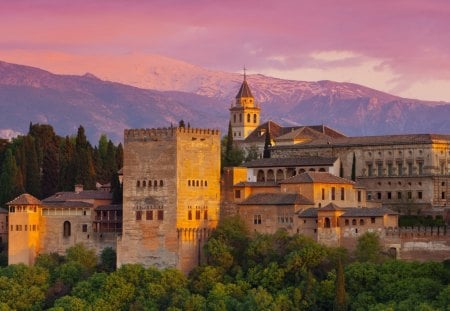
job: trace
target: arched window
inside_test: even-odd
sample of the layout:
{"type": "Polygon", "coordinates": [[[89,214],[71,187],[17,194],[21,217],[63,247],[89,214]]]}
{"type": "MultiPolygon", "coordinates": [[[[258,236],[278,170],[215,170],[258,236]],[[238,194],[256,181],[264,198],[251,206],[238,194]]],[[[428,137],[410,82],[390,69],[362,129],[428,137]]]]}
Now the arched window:
{"type": "Polygon", "coordinates": [[[148,182],[148,187],[152,187],[152,183],[150,179],[148,182]]]}
{"type": "Polygon", "coordinates": [[[239,114],[239,122],[242,122],[242,114],[239,114]]]}
{"type": "Polygon", "coordinates": [[[259,182],[263,182],[265,181],[265,177],[264,172],[263,170],[258,170],[257,177],[257,181],[259,182]]]}
{"type": "Polygon", "coordinates": [[[191,182],[192,181],[188,180],[188,186],[191,186],[191,182]]]}
{"type": "Polygon", "coordinates": [[[305,173],[305,169],[300,169],[299,172],[299,174],[304,173],[305,173]]]}
{"type": "Polygon", "coordinates": [[[209,186],[208,185],[207,181],[206,179],[204,183],[205,187],[209,186]]]}
{"type": "Polygon", "coordinates": [[[315,172],[315,169],[314,168],[310,168],[309,171],[311,172],[315,172]]]}
{"type": "Polygon", "coordinates": [[[327,217],[325,218],[324,227],[326,228],[330,228],[331,226],[331,222],[329,218],[327,217]]]}
{"type": "Polygon", "coordinates": [[[196,180],[196,186],[199,187],[199,180],[196,180]]]}
{"type": "Polygon", "coordinates": [[[157,180],[154,180],[153,184],[155,188],[156,186],[157,188],[158,183],[157,180]]]}
{"type": "Polygon", "coordinates": [[[71,223],[69,221],[65,221],[63,224],[63,236],[66,237],[70,237],[71,235],[71,223]]]}
{"type": "Polygon", "coordinates": [[[190,209],[188,212],[188,220],[192,220],[192,212],[190,209]]]}
{"type": "Polygon", "coordinates": [[[275,179],[273,170],[269,169],[267,172],[267,181],[274,181],[275,179]]]}
{"type": "Polygon", "coordinates": [[[234,113],[233,118],[234,123],[236,123],[236,113],[235,115],[234,113]]]}
{"type": "Polygon", "coordinates": [[[325,168],[321,168],[320,167],[319,172],[326,172],[325,168]]]}
{"type": "Polygon", "coordinates": [[[160,180],[159,186],[160,184],[161,188],[164,184],[163,180],[160,180]]]}
{"type": "Polygon", "coordinates": [[[250,123],[251,122],[251,118],[250,114],[247,114],[247,122],[250,123]]]}
{"type": "Polygon", "coordinates": [[[145,187],[146,187],[146,183],[145,179],[142,183],[142,186],[145,187]]]}
{"type": "Polygon", "coordinates": [[[363,226],[365,222],[364,223],[364,219],[360,219],[360,222],[359,222],[361,226],[363,226]]]}
{"type": "Polygon", "coordinates": [[[352,225],[356,225],[357,223],[356,219],[352,219],[352,225]]]}
{"type": "Polygon", "coordinates": [[[347,219],[345,219],[345,226],[349,226],[349,220],[347,219]]]}
{"type": "Polygon", "coordinates": [[[136,185],[136,187],[140,187],[140,182],[141,181],[137,180],[136,185]]]}
{"type": "Polygon", "coordinates": [[[253,116],[253,122],[256,123],[257,123],[257,116],[255,113],[253,116]]]}
{"type": "Polygon", "coordinates": [[[279,181],[284,179],[284,173],[282,169],[278,169],[277,172],[276,176],[276,180],[279,181]]]}

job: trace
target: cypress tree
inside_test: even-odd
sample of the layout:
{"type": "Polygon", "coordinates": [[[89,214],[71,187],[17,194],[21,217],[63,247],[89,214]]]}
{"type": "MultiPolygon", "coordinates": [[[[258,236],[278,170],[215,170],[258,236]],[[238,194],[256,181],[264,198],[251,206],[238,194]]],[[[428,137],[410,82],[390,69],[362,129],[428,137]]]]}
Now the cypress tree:
{"type": "Polygon", "coordinates": [[[73,189],[75,182],[76,170],[75,166],[74,153],[74,146],[70,138],[67,135],[65,139],[62,143],[60,150],[60,161],[59,184],[59,190],[68,191],[73,189]]]}
{"type": "Polygon", "coordinates": [[[123,187],[119,180],[119,178],[117,172],[116,172],[112,175],[111,182],[111,191],[113,194],[113,198],[112,203],[115,204],[121,204],[123,201],[123,187]]]}
{"type": "Polygon", "coordinates": [[[352,181],[356,181],[356,157],[355,153],[353,153],[352,170],[351,175],[351,179],[352,181]]]}
{"type": "Polygon", "coordinates": [[[118,168],[119,169],[123,167],[123,158],[124,154],[123,151],[123,147],[121,143],[118,144],[116,151],[116,164],[118,168]]]}
{"type": "Polygon", "coordinates": [[[270,131],[268,130],[265,137],[265,141],[263,154],[263,158],[270,158],[270,147],[272,146],[271,142],[271,138],[270,131]]]}
{"type": "Polygon", "coordinates": [[[345,285],[344,272],[342,263],[341,258],[339,258],[338,263],[336,279],[336,294],[335,301],[334,310],[339,311],[346,311],[347,309],[346,298],[345,285]]]}
{"type": "Polygon", "coordinates": [[[59,183],[59,149],[58,143],[56,137],[55,137],[52,143],[50,141],[44,151],[44,155],[42,169],[42,195],[44,198],[52,195],[57,192],[59,183]]]}
{"type": "Polygon", "coordinates": [[[233,143],[233,139],[232,132],[231,122],[229,122],[228,129],[226,146],[225,153],[225,161],[227,164],[231,162],[232,162],[233,143]]]}
{"type": "Polygon", "coordinates": [[[12,199],[16,196],[23,192],[23,181],[21,180],[22,176],[17,166],[16,161],[12,153],[11,149],[7,149],[4,160],[2,166],[0,177],[0,204],[4,204],[12,199]]]}
{"type": "Polygon", "coordinates": [[[77,133],[75,148],[75,164],[76,172],[75,183],[83,184],[86,189],[95,189],[95,172],[92,153],[93,153],[92,148],[88,142],[85,134],[84,127],[80,126],[77,133]]]}
{"type": "Polygon", "coordinates": [[[33,137],[29,135],[25,136],[24,144],[26,152],[26,166],[25,185],[26,191],[34,196],[39,198],[41,193],[41,188],[40,171],[35,143],[33,137]]]}
{"type": "Polygon", "coordinates": [[[105,172],[105,181],[111,181],[111,179],[116,172],[117,174],[118,168],[116,162],[116,154],[115,147],[112,141],[110,140],[109,140],[107,148],[107,152],[104,164],[105,172]]]}

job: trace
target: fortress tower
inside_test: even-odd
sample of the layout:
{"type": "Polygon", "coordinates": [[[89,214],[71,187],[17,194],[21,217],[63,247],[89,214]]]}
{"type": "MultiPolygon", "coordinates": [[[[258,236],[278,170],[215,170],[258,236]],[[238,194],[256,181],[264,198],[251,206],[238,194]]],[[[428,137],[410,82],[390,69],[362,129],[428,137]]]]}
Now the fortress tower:
{"type": "Polygon", "coordinates": [[[23,263],[27,265],[33,265],[38,254],[39,250],[39,240],[40,236],[39,231],[39,227],[41,216],[41,202],[33,196],[29,194],[23,194],[8,203],[9,211],[9,232],[8,255],[8,264],[14,264],[23,263]]]}
{"type": "Polygon", "coordinates": [[[203,245],[212,230],[217,226],[219,214],[220,190],[220,135],[218,130],[183,128],[165,128],[163,129],[147,129],[125,130],[124,144],[123,191],[123,234],[117,245],[118,266],[128,263],[141,263],[147,266],[154,265],[161,268],[176,267],[187,273],[202,261],[203,245]]]}
{"type": "Polygon", "coordinates": [[[244,79],[239,91],[236,96],[235,103],[230,109],[230,119],[233,135],[233,139],[237,141],[243,140],[254,130],[258,127],[260,120],[260,108],[256,104],[253,96],[246,80],[246,75],[244,72],[244,79]]]}

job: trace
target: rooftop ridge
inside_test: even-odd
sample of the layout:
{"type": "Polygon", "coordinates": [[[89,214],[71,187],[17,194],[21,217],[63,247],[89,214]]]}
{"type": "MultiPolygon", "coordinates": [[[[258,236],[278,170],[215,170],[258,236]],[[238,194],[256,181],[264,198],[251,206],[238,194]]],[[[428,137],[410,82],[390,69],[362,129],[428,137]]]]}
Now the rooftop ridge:
{"type": "Polygon", "coordinates": [[[149,140],[158,140],[158,138],[168,138],[173,137],[178,134],[191,134],[212,135],[219,136],[220,132],[218,129],[200,128],[173,127],[172,128],[169,127],[165,128],[158,128],[136,129],[124,129],[124,141],[149,140]]]}

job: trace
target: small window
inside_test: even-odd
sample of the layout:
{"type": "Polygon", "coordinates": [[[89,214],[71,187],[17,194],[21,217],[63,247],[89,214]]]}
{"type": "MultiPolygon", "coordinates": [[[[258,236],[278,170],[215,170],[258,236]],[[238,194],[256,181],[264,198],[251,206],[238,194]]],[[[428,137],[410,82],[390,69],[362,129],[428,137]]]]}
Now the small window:
{"type": "Polygon", "coordinates": [[[247,122],[250,123],[251,122],[251,118],[250,114],[247,114],[247,122]]]}
{"type": "Polygon", "coordinates": [[[441,195],[441,199],[445,199],[446,196],[444,191],[443,193],[442,191],[441,195]]]}
{"type": "Polygon", "coordinates": [[[158,181],[156,180],[155,179],[153,183],[154,187],[157,187],[158,185],[158,181]]]}
{"type": "Polygon", "coordinates": [[[387,199],[390,200],[392,199],[392,193],[391,192],[387,192],[387,199]]]}
{"type": "Polygon", "coordinates": [[[146,220],[153,220],[153,210],[148,210],[150,211],[146,211],[146,220]]]}
{"type": "Polygon", "coordinates": [[[205,187],[209,186],[208,185],[208,183],[206,179],[204,183],[205,187]]]}
{"type": "Polygon", "coordinates": [[[324,188],[320,189],[322,190],[322,200],[325,200],[325,189],[324,188]]]}
{"type": "Polygon", "coordinates": [[[335,200],[335,187],[332,187],[331,190],[331,199],[334,200],[335,200]]]}
{"type": "Polygon", "coordinates": [[[422,191],[418,191],[418,199],[422,199],[423,197],[422,191]]]}
{"type": "Polygon", "coordinates": [[[69,221],[65,221],[63,224],[63,236],[66,237],[70,237],[71,235],[71,223],[69,221]]]}
{"type": "Polygon", "coordinates": [[[142,211],[136,211],[136,220],[138,221],[142,220],[142,211]]]}
{"type": "Polygon", "coordinates": [[[345,226],[349,226],[349,220],[347,219],[345,219],[345,226]]]}
{"type": "Polygon", "coordinates": [[[239,190],[235,190],[235,198],[237,199],[241,198],[241,191],[239,190]]]}
{"type": "Polygon", "coordinates": [[[152,187],[152,182],[150,179],[148,182],[148,187],[152,187]]]}
{"type": "Polygon", "coordinates": [[[139,179],[136,183],[136,187],[140,187],[140,182],[139,179]]]}
{"type": "Polygon", "coordinates": [[[85,210],[83,210],[83,215],[86,216],[87,215],[87,211],[85,210]]]}
{"type": "Polygon", "coordinates": [[[375,217],[371,217],[371,224],[375,224],[376,220],[375,217]]]}
{"type": "Polygon", "coordinates": [[[402,192],[397,192],[397,197],[398,199],[402,199],[402,192]]]}
{"type": "Polygon", "coordinates": [[[163,180],[160,180],[159,185],[161,187],[165,186],[164,185],[164,184],[163,180]]]}
{"type": "Polygon", "coordinates": [[[255,113],[253,116],[253,123],[257,123],[257,116],[255,113]]]}
{"type": "Polygon", "coordinates": [[[32,225],[32,231],[36,231],[36,225],[32,225]]]}
{"type": "Polygon", "coordinates": [[[407,194],[408,199],[412,199],[412,192],[410,191],[408,191],[407,194]]]}
{"type": "Polygon", "coordinates": [[[200,214],[201,216],[200,211],[200,210],[196,210],[196,220],[200,220],[200,214]]]}
{"type": "Polygon", "coordinates": [[[358,202],[361,202],[361,192],[359,189],[357,192],[357,198],[358,202]]]}
{"type": "Polygon", "coordinates": [[[377,199],[380,200],[381,200],[382,196],[381,192],[377,192],[377,199]]]}
{"type": "Polygon", "coordinates": [[[26,225],[24,225],[24,231],[28,231],[28,226],[26,225]]]}
{"type": "Polygon", "coordinates": [[[82,232],[87,232],[88,226],[87,224],[83,224],[82,227],[82,232]]]}
{"type": "Polygon", "coordinates": [[[356,219],[352,219],[352,225],[356,225],[357,223],[356,219]]]}
{"type": "Polygon", "coordinates": [[[158,215],[158,220],[163,220],[164,218],[164,211],[162,210],[158,210],[157,217],[158,215]]]}
{"type": "Polygon", "coordinates": [[[359,223],[361,227],[362,226],[365,224],[364,219],[360,219],[359,223]]]}
{"type": "Polygon", "coordinates": [[[147,186],[146,183],[145,179],[142,183],[142,186],[145,187],[147,186]]]}
{"type": "Polygon", "coordinates": [[[188,220],[192,220],[192,212],[190,209],[188,212],[188,220]]]}
{"type": "Polygon", "coordinates": [[[10,231],[14,231],[14,226],[12,224],[10,227],[10,231]]]}
{"type": "Polygon", "coordinates": [[[341,189],[341,200],[345,200],[345,190],[342,186],[341,189]]]}
{"type": "Polygon", "coordinates": [[[207,220],[208,218],[208,212],[206,208],[204,211],[204,220],[207,220]]]}
{"type": "Polygon", "coordinates": [[[254,224],[260,224],[262,223],[261,216],[262,215],[254,215],[254,224]]]}
{"type": "Polygon", "coordinates": [[[191,182],[192,181],[188,180],[188,186],[191,186],[191,182]]]}
{"type": "Polygon", "coordinates": [[[196,186],[199,187],[199,180],[196,180],[196,186]]]}
{"type": "Polygon", "coordinates": [[[203,187],[203,180],[201,180],[201,187],[203,187]]]}

